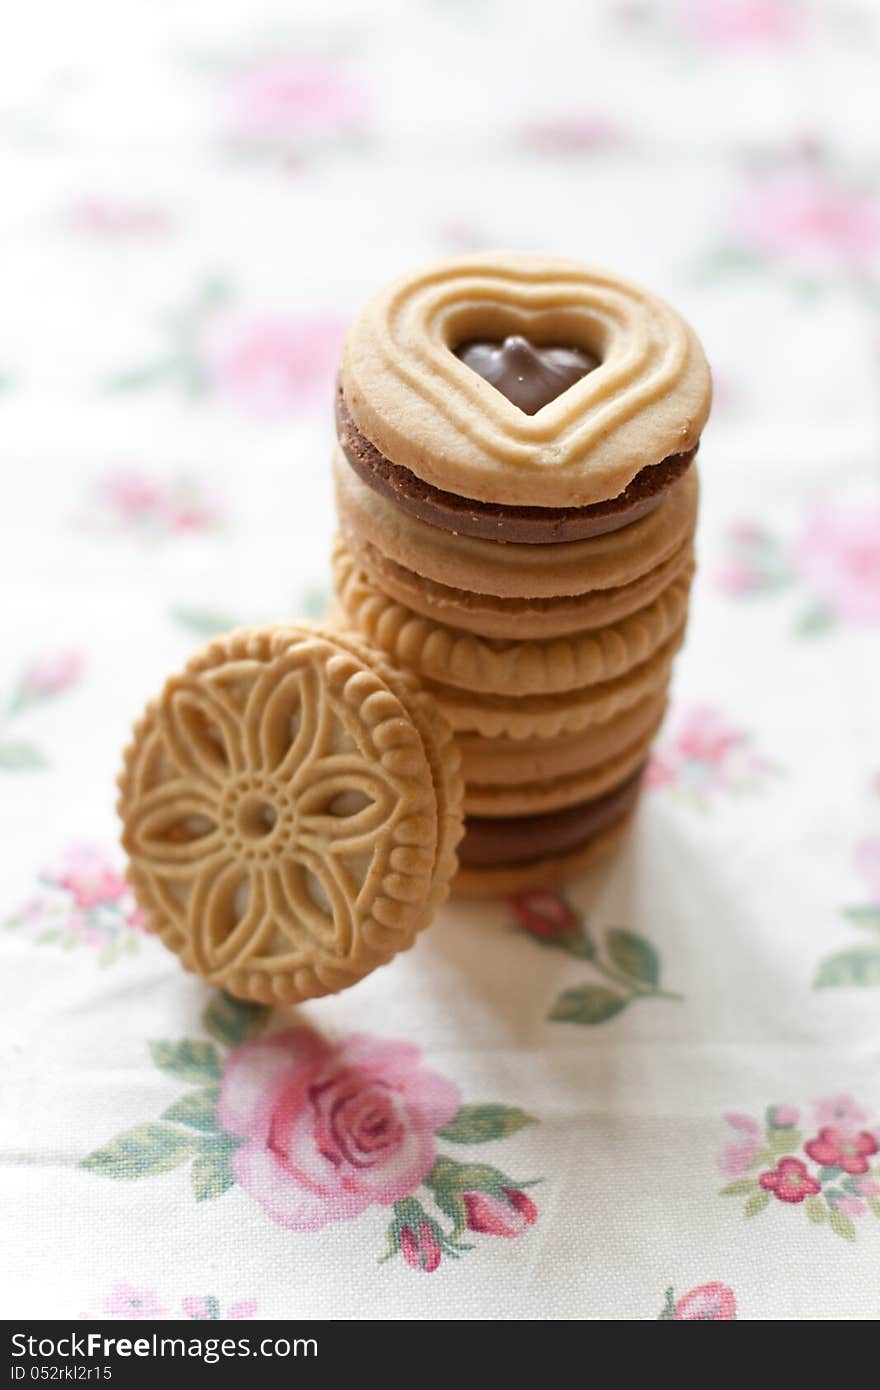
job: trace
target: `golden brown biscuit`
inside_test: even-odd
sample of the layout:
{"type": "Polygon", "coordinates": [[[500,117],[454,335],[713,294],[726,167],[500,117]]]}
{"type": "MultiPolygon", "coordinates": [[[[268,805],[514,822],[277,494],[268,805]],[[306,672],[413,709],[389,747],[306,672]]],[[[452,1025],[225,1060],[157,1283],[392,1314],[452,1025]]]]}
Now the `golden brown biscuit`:
{"type": "Polygon", "coordinates": [[[687,608],[690,574],[675,581],[647,607],[614,624],[593,631],[542,641],[493,641],[432,621],[387,597],[355,561],[343,543],[336,544],[333,566],[336,595],[351,627],[363,635],[367,642],[385,652],[395,665],[467,690],[523,695],[553,693],[607,681],[649,658],[681,624],[687,608]]]}
{"type": "Polygon", "coordinates": [[[438,788],[431,773],[449,740],[440,715],[432,750],[404,704],[364,660],[317,628],[245,629],[210,644],[169,681],[138,723],[121,772],[119,806],[133,889],[150,928],[194,971],[239,997],[289,1003],[345,988],[410,944],[426,922],[452,868],[449,839],[438,826],[438,788]]]}
{"type": "Polygon", "coordinates": [[[556,777],[510,784],[493,784],[467,783],[464,801],[464,811],[467,816],[501,818],[540,814],[576,805],[601,795],[625,780],[646,763],[659,720],[655,727],[606,760],[582,771],[561,774],[556,777]]]}
{"type": "Polygon", "coordinates": [[[605,722],[591,725],[583,731],[547,739],[535,738],[515,740],[503,737],[485,738],[475,733],[460,733],[456,740],[461,756],[462,773],[467,783],[489,787],[516,786],[529,782],[540,782],[590,770],[621,753],[641,736],[655,733],[665,713],[667,696],[665,688],[605,722]]]}
{"type": "Polygon", "coordinates": [[[563,258],[519,252],[498,251],[451,258],[397,279],[374,296],[354,322],[344,345],[340,379],[345,402],[357,427],[390,462],[408,468],[427,483],[467,497],[490,502],[551,507],[584,506],[619,495],[641,469],[695,446],[710,408],[711,382],[705,357],[693,331],[671,307],[651,293],[614,275],[563,258]],[[581,348],[599,359],[601,365],[533,415],[526,414],[454,355],[453,349],[473,339],[499,339],[517,333],[535,343],[581,348]]]}
{"type": "Polygon", "coordinates": [[[457,536],[415,518],[363,483],[336,450],[333,467],[340,528],[349,549],[360,558],[360,548],[368,542],[401,566],[441,585],[509,598],[557,598],[627,585],[662,564],[692,536],[696,520],[698,493],[697,471],[694,466],[671,487],[663,503],[648,515],[617,531],[585,540],[548,545],[524,545],[457,536]]]}
{"type": "Polygon", "coordinates": [[[661,691],[668,683],[672,660],[684,639],[686,625],[684,621],[678,631],[646,661],[615,678],[592,686],[556,694],[517,697],[472,693],[456,687],[425,680],[424,684],[455,731],[480,733],[485,738],[504,737],[515,739],[552,738],[568,733],[574,733],[605,722],[642,701],[648,695],[661,691]]]}
{"type": "Polygon", "coordinates": [[[358,538],[357,559],[381,590],[404,605],[438,622],[489,637],[524,639],[557,637],[611,624],[648,605],[676,578],[693,567],[693,546],[689,537],[664,562],[631,583],[586,594],[551,598],[503,598],[433,583],[384,556],[368,539],[358,538]]]}

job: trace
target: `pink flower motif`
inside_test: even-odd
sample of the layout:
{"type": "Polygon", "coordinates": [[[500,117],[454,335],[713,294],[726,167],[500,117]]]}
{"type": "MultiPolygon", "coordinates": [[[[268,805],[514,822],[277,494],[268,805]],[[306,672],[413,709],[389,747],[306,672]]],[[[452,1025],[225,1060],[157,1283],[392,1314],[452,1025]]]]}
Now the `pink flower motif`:
{"type": "Polygon", "coordinates": [[[363,92],[330,61],[294,55],[283,55],[255,62],[237,73],[230,82],[226,93],[229,133],[233,140],[247,144],[264,144],[297,147],[360,135],[367,123],[367,104],[363,92]]]}
{"type": "Polygon", "coordinates": [[[171,220],[163,208],[116,199],[92,196],[83,198],[73,204],[69,212],[69,222],[74,230],[92,236],[109,240],[121,240],[164,235],[170,228],[171,220]]]}
{"type": "Polygon", "coordinates": [[[760,1145],[757,1139],[749,1137],[738,1142],[729,1144],[724,1147],[719,1159],[719,1164],[721,1171],[728,1179],[733,1180],[740,1178],[751,1168],[760,1149],[760,1145]]]}
{"type": "Polygon", "coordinates": [[[717,711],[709,707],[695,707],[687,713],[673,746],[676,752],[686,759],[717,767],[723,763],[731,751],[743,742],[744,734],[729,725],[717,711]]]}
{"type": "Polygon", "coordinates": [[[845,1197],[837,1200],[836,1207],[837,1210],[851,1217],[859,1217],[863,1215],[867,1212],[867,1208],[865,1204],[857,1198],[853,1197],[845,1197]]]}
{"type": "Polygon", "coordinates": [[[110,473],[99,483],[98,490],[101,500],[122,519],[139,519],[145,516],[149,517],[163,510],[163,493],[157,482],[138,469],[130,468],[119,468],[110,473]]]}
{"type": "Polygon", "coordinates": [[[425,1272],[433,1272],[441,1263],[442,1249],[431,1224],[423,1220],[416,1231],[405,1225],[400,1232],[400,1248],[406,1262],[412,1268],[425,1272]]]}
{"type": "Polygon", "coordinates": [[[800,1111],[797,1106],[783,1104],[773,1107],[773,1123],[779,1127],[787,1127],[796,1125],[800,1119],[800,1111]]]}
{"type": "Polygon", "coordinates": [[[758,1180],[762,1189],[772,1193],[781,1201],[792,1204],[804,1201],[806,1197],[818,1194],[821,1190],[820,1184],[812,1177],[803,1161],[791,1156],[787,1156],[780,1159],[775,1169],[762,1172],[758,1180]]]}
{"type": "Polygon", "coordinates": [[[191,1319],[206,1320],[212,1318],[212,1312],[208,1301],[205,1297],[200,1296],[196,1297],[185,1297],[181,1303],[182,1311],[191,1319]]]}
{"type": "Polygon", "coordinates": [[[206,366],[214,388],[252,413],[273,417],[329,402],[345,326],[341,318],[317,316],[303,319],[271,317],[248,319],[223,318],[210,328],[204,345],[206,366]]]}
{"type": "Polygon", "coordinates": [[[125,913],[125,925],[134,931],[141,932],[146,932],[146,916],[143,910],[139,906],[135,906],[125,913]]]}
{"type": "Polygon", "coordinates": [[[857,1179],[857,1184],[860,1195],[866,1198],[880,1196],[880,1183],[876,1179],[861,1177],[857,1179]]]}
{"type": "Polygon", "coordinates": [[[741,1112],[726,1112],[723,1117],[729,1126],[740,1132],[751,1135],[760,1135],[760,1127],[757,1121],[751,1116],[741,1112]]]}
{"type": "Polygon", "coordinates": [[[97,500],[119,526],[163,532],[189,532],[210,530],[218,524],[220,517],[217,507],[199,496],[197,488],[187,480],[177,479],[161,483],[138,468],[122,467],[114,469],[99,481],[97,492],[97,500]]]}
{"type": "Polygon", "coordinates": [[[724,48],[768,44],[784,47],[791,45],[801,36],[804,20],[803,9],[792,0],[678,0],[677,7],[681,22],[699,41],[724,48]]]}
{"type": "Polygon", "coordinates": [[[85,660],[82,654],[74,650],[62,650],[47,655],[35,661],[25,670],[19,685],[19,698],[27,701],[53,695],[62,692],[78,682],[85,668],[85,660]]]}
{"type": "Polygon", "coordinates": [[[824,1166],[837,1166],[850,1175],[864,1175],[869,1169],[869,1158],[878,1152],[878,1142],[871,1133],[864,1131],[855,1133],[832,1126],[827,1126],[820,1129],[818,1136],[804,1145],[805,1152],[817,1163],[824,1166]]]}
{"type": "Polygon", "coordinates": [[[531,934],[544,939],[557,939],[577,931],[579,925],[577,917],[562,897],[551,891],[522,892],[508,900],[518,925],[531,934]]]}
{"type": "Polygon", "coordinates": [[[854,1098],[848,1094],[840,1094],[816,1101],[813,1108],[815,1121],[818,1126],[831,1125],[843,1132],[850,1133],[857,1131],[868,1119],[868,1112],[858,1105],[854,1098]]]}
{"type": "Polygon", "coordinates": [[[467,1228],[475,1232],[505,1237],[516,1237],[537,1220],[538,1210],[534,1202],[522,1190],[504,1188],[502,1198],[481,1190],[462,1193],[467,1215],[467,1228]]]}
{"type": "Polygon", "coordinates": [[[218,1110],[221,1127],[246,1140],[231,1159],[237,1180],[275,1222],[293,1230],[314,1231],[328,1223],[352,1219],[372,1205],[387,1206],[412,1193],[431,1169],[436,1155],[434,1131],[450,1121],[459,1108],[460,1096],[456,1086],[422,1066],[420,1050],[410,1044],[355,1035],[334,1046],[308,1028],[297,1028],[239,1046],[227,1056],[218,1110]]]}
{"type": "Polygon", "coordinates": [[[757,592],[763,588],[763,578],[759,571],[741,562],[729,562],[718,570],[715,577],[718,587],[726,594],[735,597],[757,592]]]}
{"type": "Polygon", "coordinates": [[[227,1319],[238,1320],[248,1319],[255,1316],[258,1308],[257,1300],[253,1299],[247,1299],[238,1301],[230,1305],[227,1310],[226,1315],[227,1319]]]}
{"type": "Polygon", "coordinates": [[[674,1320],[735,1320],[737,1315],[736,1299],[732,1289],[720,1282],[712,1282],[694,1288],[677,1300],[674,1312],[674,1320]]]}
{"type": "Polygon", "coordinates": [[[733,226],[738,236],[752,249],[761,254],[788,259],[815,271],[867,269],[880,248],[880,200],[874,193],[851,188],[831,179],[820,167],[800,161],[794,166],[752,182],[733,211],[733,226]]]}
{"type": "Polygon", "coordinates": [[[839,619],[856,624],[880,623],[880,504],[874,503],[849,510],[829,505],[816,510],[808,520],[796,547],[796,563],[803,578],[839,619]]]}
{"type": "Polygon", "coordinates": [[[674,784],[676,780],[676,771],[670,760],[659,753],[655,753],[651,757],[643,778],[643,786],[647,789],[653,789],[674,784]]]}
{"type": "Polygon", "coordinates": [[[574,155],[603,151],[617,144],[620,137],[616,128],[602,113],[574,112],[532,124],[524,128],[521,134],[523,144],[537,153],[547,155],[574,155]]]}
{"type": "Polygon", "coordinates": [[[127,1283],[117,1283],[104,1303],[103,1310],[108,1316],[132,1319],[158,1318],[164,1316],[165,1310],[159,1302],[157,1294],[152,1290],[135,1287],[127,1283]]]}
{"type": "Polygon", "coordinates": [[[55,879],[57,885],[70,893],[77,908],[87,911],[98,906],[118,902],[130,892],[128,881],[97,857],[92,863],[83,862],[78,866],[74,865],[55,879]]]}
{"type": "Polygon", "coordinates": [[[861,842],[856,846],[855,855],[855,865],[857,870],[867,883],[870,899],[873,904],[880,906],[880,837],[872,837],[861,842]]]}

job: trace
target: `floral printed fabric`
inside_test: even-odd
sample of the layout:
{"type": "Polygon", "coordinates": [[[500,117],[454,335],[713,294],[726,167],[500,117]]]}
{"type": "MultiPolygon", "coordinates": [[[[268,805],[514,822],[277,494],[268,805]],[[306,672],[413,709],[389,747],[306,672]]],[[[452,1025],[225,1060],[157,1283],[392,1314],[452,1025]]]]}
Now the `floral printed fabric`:
{"type": "Polygon", "coordinates": [[[0,771],[5,817],[0,886],[0,1199],[4,1212],[3,1311],[15,1317],[751,1320],[872,1320],[880,1316],[880,731],[877,716],[880,572],[877,386],[880,297],[880,166],[874,96],[880,17],[869,0],[551,1],[540,16],[500,2],[290,6],[273,0],[158,6],[93,1],[52,19],[24,7],[0,51],[4,180],[0,340],[4,634],[0,674],[0,771]],[[564,889],[492,904],[448,906],[412,951],[343,995],[273,1016],[208,991],[143,931],[116,846],[113,781],[131,717],[198,641],[232,626],[321,613],[333,514],[328,476],[334,366],[345,321],[377,283],[431,255],[500,244],[546,247],[617,267],[665,292],[697,325],[713,363],[717,401],[703,450],[699,569],[691,624],[635,833],[615,865],[564,889]]]}

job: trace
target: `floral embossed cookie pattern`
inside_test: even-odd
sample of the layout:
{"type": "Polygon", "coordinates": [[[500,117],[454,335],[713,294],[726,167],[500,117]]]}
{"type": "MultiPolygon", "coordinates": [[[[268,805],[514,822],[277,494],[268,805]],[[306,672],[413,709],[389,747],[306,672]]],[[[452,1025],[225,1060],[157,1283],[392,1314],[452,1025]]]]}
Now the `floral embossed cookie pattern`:
{"type": "MultiPolygon", "coordinates": [[[[120,778],[120,809],[132,885],[148,924],[189,968],[238,996],[271,1002],[292,1002],[342,989],[410,945],[443,892],[456,859],[440,825],[427,724],[417,727],[403,703],[362,657],[315,628],[248,629],[212,643],[173,678],[137,725],[120,778]]],[[[438,715],[436,738],[443,744],[451,735],[438,715]]]]}

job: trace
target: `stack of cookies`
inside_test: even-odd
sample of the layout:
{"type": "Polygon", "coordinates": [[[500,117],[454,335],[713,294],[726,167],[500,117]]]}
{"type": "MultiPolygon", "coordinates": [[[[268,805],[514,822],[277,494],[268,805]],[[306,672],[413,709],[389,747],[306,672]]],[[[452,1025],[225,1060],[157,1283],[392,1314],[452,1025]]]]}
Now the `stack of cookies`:
{"type": "Polygon", "coordinates": [[[664,714],[672,661],[685,633],[697,507],[695,455],[712,396],[708,365],[694,332],[666,303],[632,284],[569,260],[517,252],[448,259],[393,283],[371,300],[349,330],[340,367],[334,471],[340,531],[333,560],[336,598],[345,625],[419,678],[455,731],[465,782],[465,828],[455,892],[484,896],[550,885],[604,856],[618,842],[634,810],[650,745],[664,714]]]}

